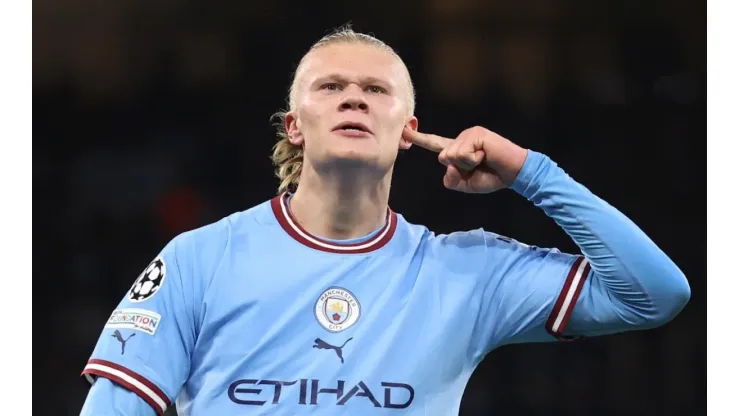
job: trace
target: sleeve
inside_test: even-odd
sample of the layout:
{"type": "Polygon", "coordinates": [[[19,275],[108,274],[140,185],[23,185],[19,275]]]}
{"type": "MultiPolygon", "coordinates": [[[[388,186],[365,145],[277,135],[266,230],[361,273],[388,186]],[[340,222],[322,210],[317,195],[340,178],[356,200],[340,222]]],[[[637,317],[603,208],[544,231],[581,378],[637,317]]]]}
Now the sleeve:
{"type": "Polygon", "coordinates": [[[554,249],[538,249],[487,232],[485,239],[489,266],[485,273],[482,306],[483,345],[489,349],[501,344],[566,339],[654,328],[672,320],[689,301],[691,292],[686,278],[675,263],[627,217],[571,178],[551,160],[540,153],[529,151],[527,159],[512,188],[546,213],[572,238],[582,253],[575,255],[564,254],[554,249]]]}
{"type": "MultiPolygon", "coordinates": [[[[134,393],[161,415],[171,406],[188,376],[190,369],[190,357],[196,337],[193,284],[188,254],[181,236],[174,239],[141,273],[107,321],[82,375],[91,383],[97,378],[105,378],[134,393]]],[[[104,401],[93,401],[90,405],[94,414],[104,414],[109,411],[111,404],[104,401]]]]}
{"type": "Polygon", "coordinates": [[[157,414],[151,405],[146,402],[134,392],[105,378],[100,377],[91,388],[81,412],[79,416],[152,416],[157,414]]]}
{"type": "MultiPolygon", "coordinates": [[[[480,315],[477,345],[480,353],[484,354],[497,346],[516,343],[567,340],[577,337],[565,335],[565,329],[575,312],[583,314],[589,312],[576,307],[584,290],[589,291],[592,287],[590,283],[591,271],[590,265],[583,256],[562,253],[556,249],[546,249],[527,245],[493,233],[484,233],[485,249],[489,264],[482,282],[480,315]]],[[[607,300],[601,298],[599,293],[592,293],[602,302],[607,300]]]]}

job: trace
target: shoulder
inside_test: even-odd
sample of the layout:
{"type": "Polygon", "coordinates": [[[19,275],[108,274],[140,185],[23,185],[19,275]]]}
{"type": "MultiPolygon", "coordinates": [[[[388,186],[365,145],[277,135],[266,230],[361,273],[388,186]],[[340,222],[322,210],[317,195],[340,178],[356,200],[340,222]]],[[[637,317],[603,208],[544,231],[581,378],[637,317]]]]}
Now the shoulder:
{"type": "Polygon", "coordinates": [[[416,240],[421,244],[429,248],[441,250],[453,250],[480,247],[486,246],[486,238],[490,238],[490,235],[495,235],[482,229],[477,229],[465,231],[456,231],[448,233],[438,233],[428,228],[427,226],[414,223],[408,220],[400,214],[398,214],[398,226],[400,233],[409,238],[416,240]]]}
{"type": "Polygon", "coordinates": [[[206,246],[224,244],[232,235],[253,231],[266,222],[274,222],[274,217],[269,207],[269,201],[261,203],[246,210],[233,213],[214,222],[183,233],[177,236],[173,241],[186,245],[196,245],[201,247],[206,246]]]}
{"type": "Polygon", "coordinates": [[[426,254],[442,254],[469,253],[485,250],[487,244],[486,241],[492,234],[487,232],[482,229],[477,229],[465,231],[458,231],[447,233],[439,233],[434,231],[423,225],[412,223],[399,214],[398,226],[401,235],[417,243],[426,254]]]}
{"type": "Polygon", "coordinates": [[[262,224],[270,221],[274,222],[274,218],[270,214],[269,201],[261,203],[246,210],[231,214],[214,222],[180,234],[171,240],[164,251],[174,257],[179,264],[180,268],[188,268],[195,272],[210,274],[216,269],[226,254],[232,247],[235,242],[240,240],[240,236],[251,233],[259,232],[262,224]]]}
{"type": "Polygon", "coordinates": [[[400,216],[399,227],[406,229],[405,233],[416,238],[426,251],[435,254],[466,254],[471,255],[475,253],[491,256],[503,256],[528,254],[539,255],[545,255],[549,253],[558,253],[558,249],[547,249],[523,243],[513,238],[483,229],[483,228],[445,233],[436,233],[425,226],[408,222],[400,216]]]}

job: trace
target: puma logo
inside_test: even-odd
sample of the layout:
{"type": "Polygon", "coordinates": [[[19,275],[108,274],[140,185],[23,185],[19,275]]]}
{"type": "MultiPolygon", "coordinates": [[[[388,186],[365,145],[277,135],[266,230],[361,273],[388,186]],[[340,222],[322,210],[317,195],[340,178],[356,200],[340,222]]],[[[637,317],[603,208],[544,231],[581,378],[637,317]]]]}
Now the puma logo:
{"type": "Polygon", "coordinates": [[[121,344],[121,355],[123,355],[125,350],[125,345],[128,340],[136,334],[132,333],[128,338],[124,339],[123,338],[119,330],[115,330],[113,334],[112,333],[112,337],[116,338],[121,344]]]}
{"type": "Polygon", "coordinates": [[[345,341],[342,345],[338,347],[330,344],[324,341],[317,337],[314,342],[313,348],[322,349],[333,349],[342,362],[340,363],[344,363],[344,357],[343,359],[342,349],[349,341],[354,338],[351,337],[345,341]]]}

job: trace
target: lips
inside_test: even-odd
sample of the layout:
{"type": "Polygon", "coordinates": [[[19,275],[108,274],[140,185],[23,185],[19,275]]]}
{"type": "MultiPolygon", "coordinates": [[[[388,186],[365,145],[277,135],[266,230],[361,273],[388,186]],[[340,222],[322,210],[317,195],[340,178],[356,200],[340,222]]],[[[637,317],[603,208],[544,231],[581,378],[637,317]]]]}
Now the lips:
{"type": "Polygon", "coordinates": [[[334,127],[333,131],[341,130],[350,132],[352,131],[368,133],[373,134],[369,127],[362,123],[354,122],[344,122],[334,127]]]}

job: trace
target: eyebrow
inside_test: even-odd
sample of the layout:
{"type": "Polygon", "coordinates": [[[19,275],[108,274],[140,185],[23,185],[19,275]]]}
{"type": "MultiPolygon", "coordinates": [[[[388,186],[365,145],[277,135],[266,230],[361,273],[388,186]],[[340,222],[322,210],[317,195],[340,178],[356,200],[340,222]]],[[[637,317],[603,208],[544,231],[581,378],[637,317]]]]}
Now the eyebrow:
{"type": "MultiPolygon", "coordinates": [[[[334,81],[342,83],[350,83],[349,78],[337,73],[333,73],[325,76],[318,77],[314,83],[318,83],[328,81],[334,81]]],[[[391,82],[371,76],[360,76],[360,84],[367,85],[378,84],[389,87],[389,88],[393,86],[391,82]]]]}

